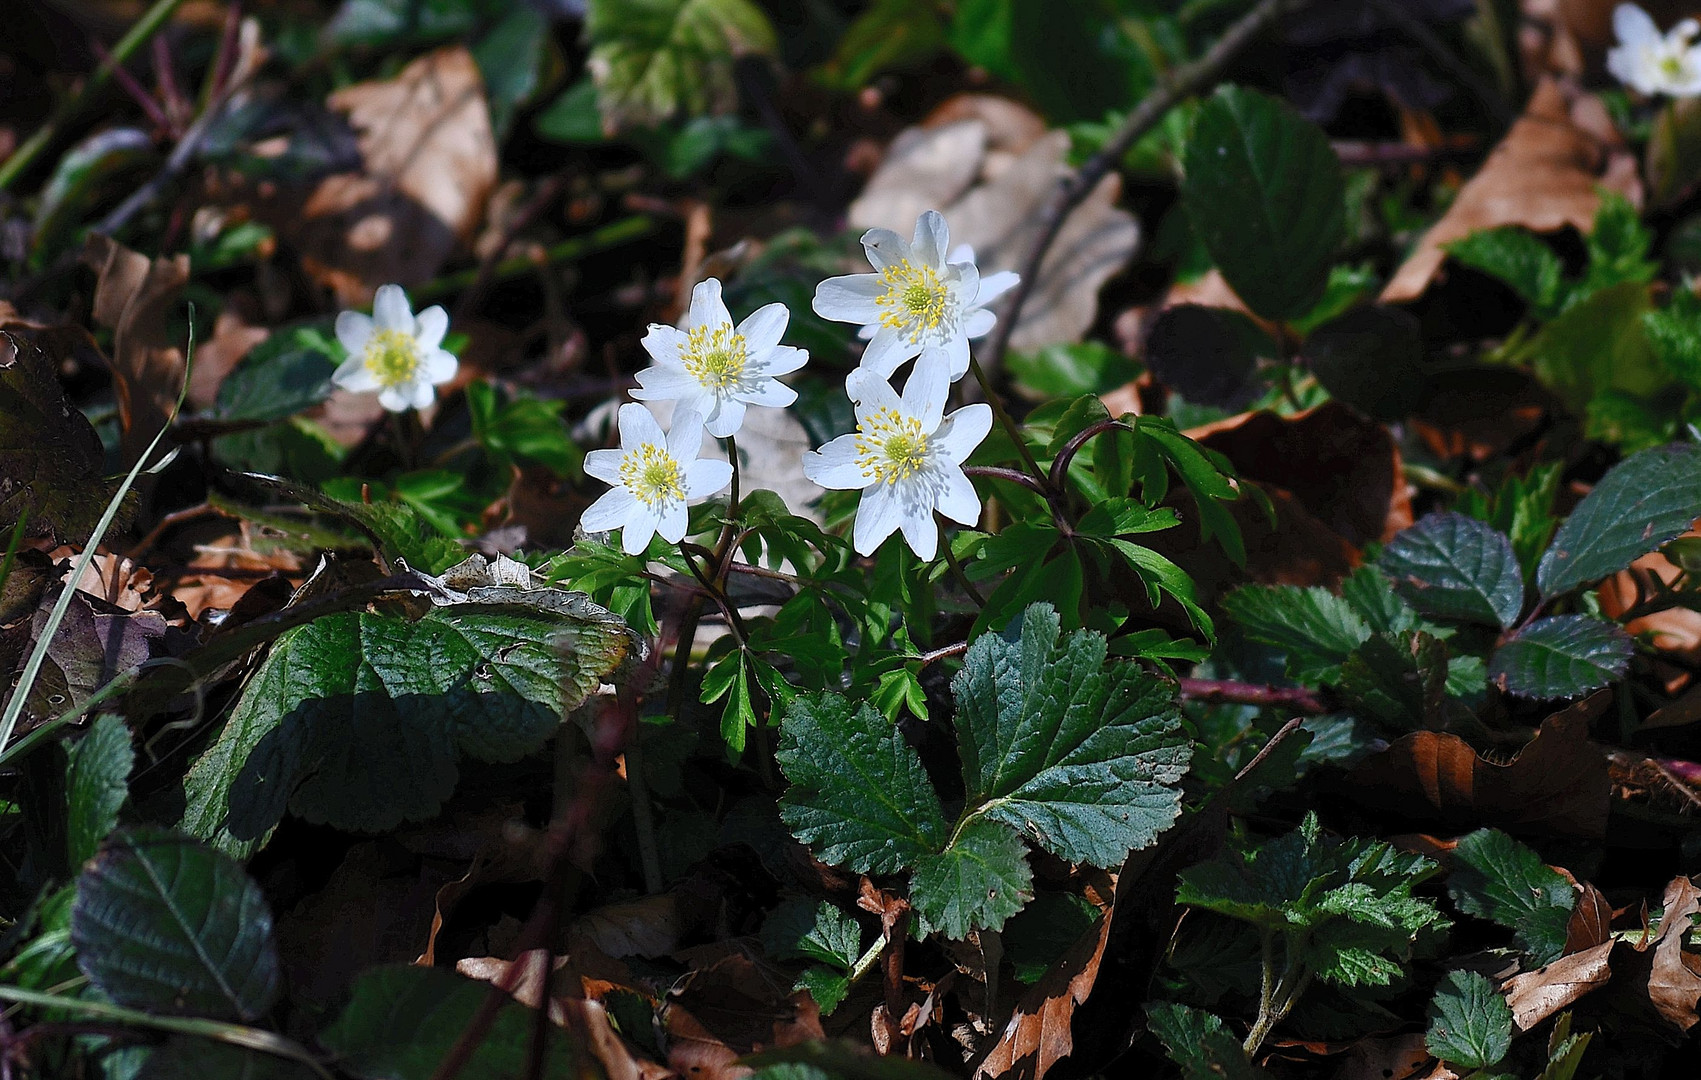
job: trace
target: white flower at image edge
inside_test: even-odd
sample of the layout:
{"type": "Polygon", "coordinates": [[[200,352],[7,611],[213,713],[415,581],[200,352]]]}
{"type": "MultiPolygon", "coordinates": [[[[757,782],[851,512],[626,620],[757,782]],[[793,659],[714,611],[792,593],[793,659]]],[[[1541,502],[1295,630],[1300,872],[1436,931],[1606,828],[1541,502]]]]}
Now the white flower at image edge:
{"type": "Polygon", "coordinates": [[[705,426],[699,414],[683,411],[675,415],[671,432],[665,434],[653,415],[643,405],[627,403],[618,412],[620,449],[597,449],[585,455],[584,472],[613,486],[583,512],[579,525],[588,532],[622,531],[622,549],[634,556],[647,550],[652,536],[659,533],[669,544],[681,541],[687,526],[687,501],[713,495],[729,485],[733,472],[730,462],[698,459],[705,426]]]}
{"type": "Polygon", "coordinates": [[[811,307],[823,319],[862,324],[862,336],[871,338],[860,365],[887,378],[903,363],[925,352],[942,352],[952,383],[968,370],[970,359],[969,340],[982,337],[993,329],[997,318],[985,306],[1017,284],[1020,276],[1008,270],[981,277],[967,245],[949,254],[949,231],[941,213],[929,209],[918,217],[912,242],[907,242],[889,229],[871,229],[861,237],[868,259],[878,272],[829,278],[819,283],[811,307]]]}
{"type": "Polygon", "coordinates": [[[453,378],[459,365],[455,357],[440,347],[448,327],[448,315],[441,306],[430,307],[415,317],[403,288],[393,284],[380,287],[376,292],[372,317],[356,311],[341,311],[335,323],[336,335],[349,356],[331,377],[335,385],[353,392],[377,391],[380,405],[392,412],[426,408],[435,398],[435,386],[453,378]]]}
{"type": "Polygon", "coordinates": [[[921,362],[899,396],[885,379],[864,368],[854,371],[847,382],[847,392],[855,404],[857,430],[803,455],[803,471],[808,478],[828,489],[862,489],[853,529],[853,545],[859,554],[870,555],[897,529],[918,557],[929,561],[936,553],[938,534],[932,512],[967,526],[977,523],[982,505],[961,464],[990,432],[994,414],[988,404],[975,403],[943,416],[950,381],[940,363],[921,362]]]}
{"type": "Polygon", "coordinates": [[[1647,96],[1662,94],[1683,97],[1701,95],[1701,45],[1690,45],[1691,40],[1701,31],[1701,25],[1695,18],[1685,18],[1663,36],[1651,17],[1637,5],[1621,4],[1614,10],[1613,21],[1618,44],[1607,53],[1607,66],[1610,72],[1624,84],[1647,96]]]}
{"type": "Polygon", "coordinates": [[[702,414],[708,434],[720,439],[731,436],[741,428],[747,406],[785,407],[797,400],[797,393],[774,377],[801,369],[809,358],[805,350],[778,344],[789,322],[789,311],[781,302],[765,305],[734,327],[717,279],[709,278],[694,287],[689,311],[680,328],[652,323],[642,343],[656,364],[636,374],[640,389],[632,391],[632,398],[645,401],[674,400],[680,408],[702,414]]]}

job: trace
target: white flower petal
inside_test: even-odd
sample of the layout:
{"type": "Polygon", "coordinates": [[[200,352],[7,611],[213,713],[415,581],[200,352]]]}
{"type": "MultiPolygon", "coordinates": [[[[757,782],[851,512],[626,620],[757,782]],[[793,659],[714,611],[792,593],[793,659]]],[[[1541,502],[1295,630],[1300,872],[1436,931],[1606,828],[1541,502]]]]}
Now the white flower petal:
{"type": "Polygon", "coordinates": [[[1613,14],[1613,27],[1618,40],[1627,45],[1657,46],[1662,43],[1662,36],[1651,16],[1639,6],[1629,3],[1622,3],[1615,8],[1613,14]]]}
{"type": "Polygon", "coordinates": [[[392,412],[403,412],[411,407],[411,395],[407,392],[405,387],[387,387],[379,390],[378,401],[385,410],[392,412]]]}
{"type": "Polygon", "coordinates": [[[622,450],[608,449],[597,449],[588,452],[584,458],[583,469],[586,474],[605,483],[618,485],[622,483],[619,470],[624,454],[622,450]]]}
{"type": "Polygon", "coordinates": [[[694,398],[703,393],[702,383],[679,365],[658,365],[640,370],[635,376],[640,387],[629,392],[633,398],[640,401],[663,400],[678,400],[682,402],[689,397],[694,398]]]}
{"type": "Polygon", "coordinates": [[[861,555],[871,555],[892,532],[899,528],[903,515],[903,510],[893,485],[880,483],[864,491],[859,503],[853,528],[853,547],[861,555]]]}
{"type": "Polygon", "coordinates": [[[890,385],[888,379],[865,367],[854,369],[846,379],[846,393],[855,406],[859,422],[864,416],[886,408],[901,409],[901,399],[890,385]]]}
{"type": "Polygon", "coordinates": [[[434,402],[436,396],[433,384],[426,382],[414,382],[407,391],[410,395],[411,406],[416,409],[425,409],[434,402]]]}
{"type": "Polygon", "coordinates": [[[685,324],[688,328],[703,326],[711,328],[733,322],[722,297],[722,288],[719,280],[711,277],[699,283],[694,287],[688,315],[685,324]]]}
{"type": "Polygon", "coordinates": [[[665,445],[666,437],[656,419],[643,405],[630,403],[621,406],[616,418],[622,449],[630,450],[645,444],[665,445]]]}
{"type": "Polygon", "coordinates": [[[862,326],[856,331],[856,337],[865,342],[871,340],[882,327],[882,323],[873,322],[862,326]]]}
{"type": "Polygon", "coordinates": [[[776,346],[760,365],[753,365],[752,371],[768,376],[788,374],[804,367],[808,360],[808,352],[800,348],[788,346],[776,346]]]}
{"type": "Polygon", "coordinates": [[[458,360],[454,355],[440,349],[438,349],[427,354],[423,359],[421,369],[422,376],[429,385],[437,385],[453,380],[458,370],[458,360]]]}
{"type": "Polygon", "coordinates": [[[388,284],[377,288],[374,303],[374,320],[378,329],[396,331],[412,334],[414,330],[414,323],[410,305],[405,292],[399,285],[388,284]]]}
{"type": "Polygon", "coordinates": [[[704,417],[699,411],[676,408],[672,419],[671,428],[665,439],[666,449],[683,465],[696,460],[700,456],[703,437],[704,417]]]}
{"type": "Polygon", "coordinates": [[[984,308],[978,308],[969,313],[963,324],[963,341],[976,340],[984,336],[992,330],[996,323],[997,318],[993,312],[984,308]]]}
{"type": "Polygon", "coordinates": [[[959,464],[965,461],[988,435],[993,424],[993,412],[987,403],[974,403],[958,409],[945,418],[931,440],[941,459],[959,464]]]}
{"type": "Polygon", "coordinates": [[[949,236],[948,227],[942,214],[935,210],[926,210],[917,218],[912,246],[916,256],[923,264],[937,268],[945,265],[945,254],[949,248],[949,236]]]}
{"type": "Polygon", "coordinates": [[[441,306],[435,305],[418,314],[415,318],[413,332],[419,349],[426,352],[437,349],[441,344],[447,332],[449,321],[448,313],[441,306]]]}
{"type": "Polygon", "coordinates": [[[359,356],[354,356],[342,363],[333,374],[332,380],[335,385],[351,392],[366,392],[377,389],[379,385],[378,381],[359,356]]]}
{"type": "Polygon", "coordinates": [[[938,470],[939,489],[936,499],[936,507],[943,516],[964,525],[973,526],[978,523],[981,512],[981,503],[972,483],[958,466],[952,465],[938,470]]]}
{"type": "Polygon", "coordinates": [[[877,323],[886,310],[875,302],[876,298],[884,294],[886,286],[878,274],[855,274],[828,278],[818,283],[811,305],[813,311],[824,319],[862,324],[877,323]]]}
{"type": "Polygon", "coordinates": [[[586,532],[608,532],[623,526],[632,510],[638,503],[636,496],[624,486],[616,486],[605,493],[582,512],[579,524],[586,532]]]}
{"type": "Polygon", "coordinates": [[[937,551],[938,529],[930,513],[923,514],[907,512],[900,518],[900,527],[905,540],[917,556],[924,561],[932,561],[937,551]]]}
{"type": "Polygon", "coordinates": [[[352,358],[364,350],[375,328],[372,318],[364,313],[353,311],[342,311],[337,317],[335,324],[335,332],[339,341],[352,358]]]}
{"type": "Polygon", "coordinates": [[[992,302],[1017,285],[1020,281],[1020,275],[1013,271],[1000,271],[981,277],[974,303],[975,307],[983,306],[992,302]]]}
{"type": "Polygon", "coordinates": [[[860,363],[862,367],[871,370],[884,377],[889,377],[898,367],[921,351],[921,344],[912,339],[908,333],[892,327],[881,325],[865,351],[860,363]]]}
{"type": "Polygon", "coordinates": [[[947,340],[943,345],[933,346],[923,352],[920,362],[929,362],[927,358],[932,357],[946,369],[949,382],[954,383],[963,377],[970,365],[971,355],[967,337],[960,334],[947,340]]]}
{"type": "Polygon", "coordinates": [[[692,499],[704,498],[718,493],[730,485],[733,469],[729,462],[716,459],[698,459],[685,467],[683,480],[687,498],[692,499]]]}
{"type": "Polygon", "coordinates": [[[861,239],[867,257],[876,270],[883,270],[890,265],[895,265],[914,258],[912,246],[896,233],[888,229],[874,228],[865,232],[861,239]]]}
{"type": "Polygon", "coordinates": [[[857,452],[855,434],[847,434],[833,439],[818,450],[806,452],[802,457],[802,471],[806,477],[823,488],[838,490],[852,490],[862,488],[870,482],[856,463],[857,452]]]}
{"type": "Polygon", "coordinates": [[[774,379],[762,379],[748,390],[740,390],[734,394],[733,400],[759,406],[781,408],[789,406],[797,400],[798,394],[794,389],[774,379]]]}
{"type": "Polygon", "coordinates": [[[676,328],[657,323],[651,323],[641,342],[647,353],[660,365],[682,366],[681,351],[687,341],[687,335],[676,328]]]}
{"type": "Polygon", "coordinates": [[[972,307],[980,291],[980,276],[978,268],[972,263],[950,265],[942,278],[950,290],[950,294],[955,303],[956,317],[960,319],[961,313],[972,307]]]}
{"type": "Polygon", "coordinates": [[[948,253],[946,262],[951,263],[972,263],[976,261],[974,247],[967,243],[959,243],[948,253]]]}
{"type": "Polygon", "coordinates": [[[622,548],[628,555],[640,555],[647,549],[659,523],[659,515],[641,502],[636,501],[622,530],[622,548]]]}
{"type": "Polygon", "coordinates": [[[661,507],[658,521],[654,531],[670,543],[678,543],[683,537],[688,525],[688,512],[684,502],[680,500],[669,500],[661,507]]]}
{"type": "Polygon", "coordinates": [[[744,421],[746,409],[745,402],[735,397],[715,398],[713,407],[705,421],[705,430],[714,438],[725,438],[735,435],[741,428],[744,421]]]}
{"type": "Polygon", "coordinates": [[[735,332],[744,337],[748,355],[753,357],[762,356],[777,346],[789,322],[789,311],[783,303],[774,302],[759,308],[738,325],[735,332]]]}
{"type": "Polygon", "coordinates": [[[900,412],[918,420],[924,433],[932,433],[938,428],[949,392],[950,379],[943,355],[931,349],[922,354],[905,385],[901,398],[900,412]]]}

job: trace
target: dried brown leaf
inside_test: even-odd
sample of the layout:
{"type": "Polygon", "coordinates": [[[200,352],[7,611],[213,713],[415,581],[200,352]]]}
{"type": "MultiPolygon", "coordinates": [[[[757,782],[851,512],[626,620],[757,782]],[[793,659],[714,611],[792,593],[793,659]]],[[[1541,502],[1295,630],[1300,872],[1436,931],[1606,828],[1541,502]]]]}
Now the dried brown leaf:
{"type": "Polygon", "coordinates": [[[1616,943],[1609,942],[1568,955],[1540,969],[1515,976],[1502,987],[1519,1029],[1526,1032],[1559,1011],[1568,1007],[1587,994],[1607,984],[1613,974],[1608,960],[1616,943]]]}
{"type": "Polygon", "coordinates": [[[1004,1077],[1039,1080],[1060,1060],[1069,1055],[1074,1047],[1072,1023],[1076,1009],[1093,992],[1108,940],[1111,918],[1108,914],[1100,918],[1094,929],[1079,939],[1061,959],[1021,999],[994,1046],[975,1068],[973,1080],[990,1080],[1004,1077]]]}
{"type": "Polygon", "coordinates": [[[98,273],[92,313],[95,321],[113,331],[112,364],[125,460],[134,463],[168,422],[183,383],[186,364],[185,341],[173,328],[182,291],[189,278],[189,260],[186,255],[151,259],[99,234],[89,235],[83,260],[98,273]]]}

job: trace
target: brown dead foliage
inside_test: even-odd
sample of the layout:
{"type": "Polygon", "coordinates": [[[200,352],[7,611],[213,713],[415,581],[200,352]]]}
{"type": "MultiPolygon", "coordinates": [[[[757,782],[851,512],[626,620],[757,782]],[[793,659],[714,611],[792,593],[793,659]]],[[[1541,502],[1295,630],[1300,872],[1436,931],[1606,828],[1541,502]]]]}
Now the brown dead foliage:
{"type": "Polygon", "coordinates": [[[792,993],[788,976],[736,951],[691,972],[669,994],[661,1012],[669,1064],[681,1074],[699,1080],[734,1080],[750,1075],[751,1069],[734,1064],[738,1059],[768,1048],[782,1048],[825,1037],[814,1000],[805,992],[792,993]]]}
{"type": "Polygon", "coordinates": [[[1076,1009],[1092,993],[1109,937],[1110,915],[1101,916],[1094,930],[1083,937],[1022,998],[995,1045],[974,1071],[976,1080],[1007,1077],[1037,1080],[1074,1049],[1072,1026],[1076,1009]]]}
{"type": "Polygon", "coordinates": [[[153,438],[166,426],[183,385],[186,362],[185,342],[174,328],[181,293],[189,278],[188,256],[151,259],[99,234],[90,235],[83,260],[96,271],[97,280],[93,306],[93,320],[113,331],[112,372],[114,377],[125,458],[129,462],[137,461],[153,438]]]}
{"type": "Polygon", "coordinates": [[[1486,759],[1457,735],[1428,731],[1411,733],[1358,765],[1345,780],[1346,791],[1361,804],[1383,810],[1395,820],[1455,833],[1486,826],[1514,832],[1551,834],[1598,839],[1605,836],[1611,790],[1605,752],[1589,740],[1589,720],[1605,711],[1611,696],[1603,691],[1547,718],[1529,743],[1505,764],[1486,759]]]}

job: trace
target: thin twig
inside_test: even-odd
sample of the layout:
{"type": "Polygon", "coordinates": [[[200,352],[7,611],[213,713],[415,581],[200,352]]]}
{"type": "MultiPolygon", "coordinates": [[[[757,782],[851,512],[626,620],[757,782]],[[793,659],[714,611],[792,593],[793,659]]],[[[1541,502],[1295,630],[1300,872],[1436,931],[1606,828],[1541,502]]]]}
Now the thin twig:
{"type": "Polygon", "coordinates": [[[1302,688],[1288,688],[1228,680],[1211,680],[1182,677],[1179,681],[1180,695],[1185,699],[1215,704],[1244,704],[1282,708],[1310,715],[1326,714],[1334,709],[1316,692],[1302,688]]]}
{"type": "Polygon", "coordinates": [[[1002,360],[1023,307],[1036,286],[1044,257],[1057,237],[1068,214],[1095,189],[1101,179],[1122,160],[1130,146],[1158,125],[1173,106],[1215,82],[1229,63],[1279,17],[1304,5],[1309,0],[1263,0],[1250,12],[1232,25],[1203,57],[1172,72],[1139,103],[1103,147],[1070,176],[1063,179],[1041,215],[1042,227],[1020,271],[1020,277],[982,355],[988,367],[996,369],[1002,360]]]}

